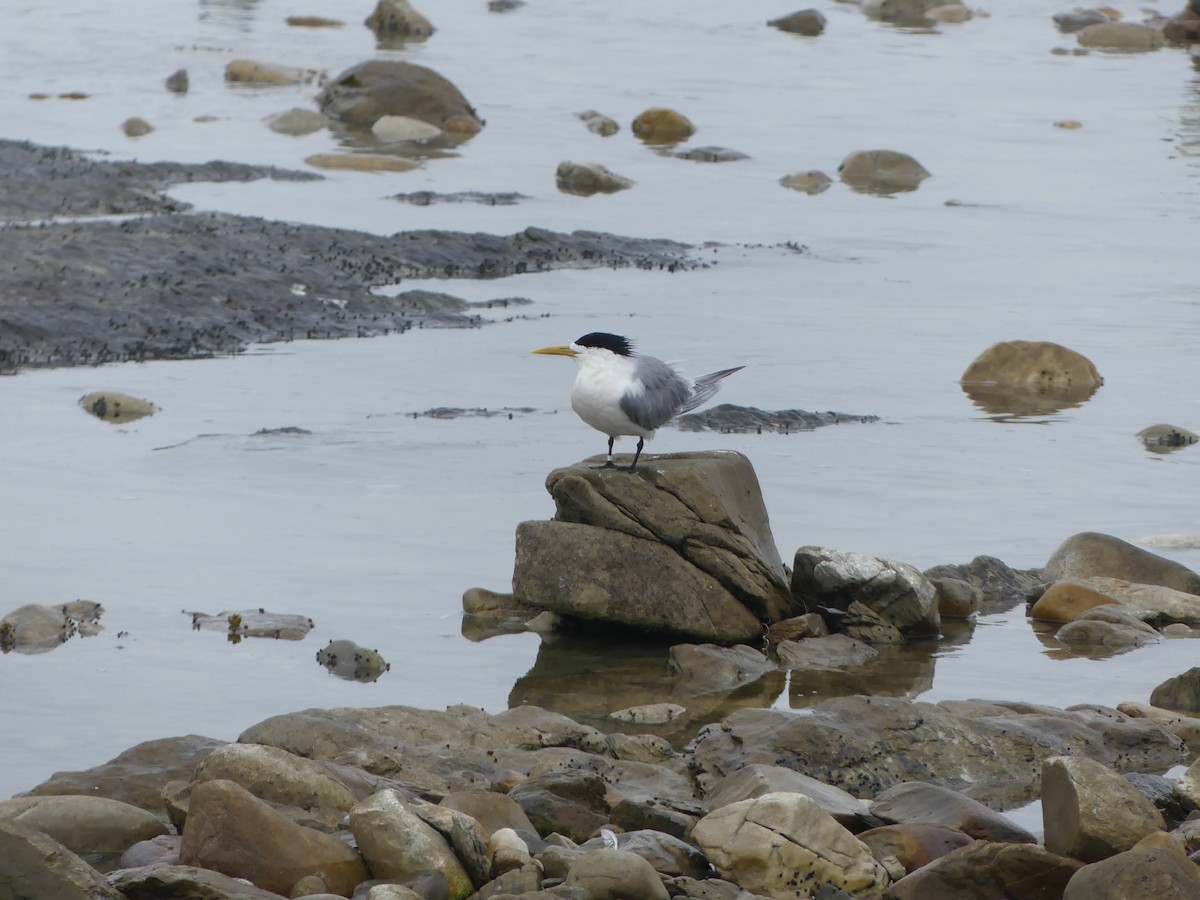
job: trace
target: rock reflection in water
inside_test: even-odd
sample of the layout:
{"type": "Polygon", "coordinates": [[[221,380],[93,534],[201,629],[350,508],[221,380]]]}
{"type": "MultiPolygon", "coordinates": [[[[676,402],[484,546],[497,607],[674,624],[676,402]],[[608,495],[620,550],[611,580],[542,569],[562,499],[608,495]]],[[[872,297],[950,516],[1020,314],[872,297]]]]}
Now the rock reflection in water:
{"type": "Polygon", "coordinates": [[[1052,415],[1070,409],[1079,407],[1093,396],[1098,389],[1098,385],[1079,386],[1061,391],[1047,392],[1028,391],[1004,386],[977,384],[961,384],[962,390],[979,409],[992,416],[998,421],[1007,421],[1012,418],[1029,418],[1052,415]]]}

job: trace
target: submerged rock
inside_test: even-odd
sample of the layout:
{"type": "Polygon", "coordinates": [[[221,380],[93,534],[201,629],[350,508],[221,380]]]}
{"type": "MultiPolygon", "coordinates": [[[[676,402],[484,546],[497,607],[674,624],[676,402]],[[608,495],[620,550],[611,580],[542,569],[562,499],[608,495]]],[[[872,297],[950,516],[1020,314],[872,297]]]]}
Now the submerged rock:
{"type": "Polygon", "coordinates": [[[687,117],[672,109],[653,107],[645,110],[632,120],[631,129],[634,135],[648,145],[670,145],[679,143],[691,137],[695,132],[695,127],[687,117]]]}
{"type": "Polygon", "coordinates": [[[316,98],[322,112],[351,129],[370,129],[381,117],[390,115],[414,118],[457,136],[466,137],[479,131],[483,124],[473,108],[459,90],[446,78],[430,68],[396,60],[370,60],[347,69],[331,81],[316,98]]]}
{"type": "Polygon", "coordinates": [[[1194,444],[1200,441],[1200,435],[1185,428],[1163,424],[1157,424],[1139,431],[1136,436],[1150,452],[1162,453],[1168,453],[1194,444]]]}
{"type": "Polygon", "coordinates": [[[558,189],[565,193],[581,196],[589,196],[596,193],[613,193],[632,187],[635,183],[629,179],[611,172],[608,168],[598,163],[577,163],[564,161],[557,167],[555,176],[558,189]]]}
{"type": "Polygon", "coordinates": [[[891,150],[855,151],[846,157],[837,169],[843,182],[857,192],[885,195],[916,190],[930,174],[922,165],[909,155],[891,150]]]}
{"type": "Polygon", "coordinates": [[[159,409],[149,401],[118,392],[108,391],[91,392],[79,399],[79,406],[99,419],[115,424],[121,424],[152,415],[159,409]]]}
{"type": "Polygon", "coordinates": [[[238,643],[241,639],[251,637],[290,640],[301,640],[315,627],[312,619],[301,615],[273,613],[260,608],[236,611],[224,611],[214,615],[198,612],[184,612],[192,617],[192,630],[221,631],[228,633],[230,643],[238,643]]]}
{"type": "Polygon", "coordinates": [[[301,108],[293,108],[288,110],[268,116],[264,121],[271,130],[277,133],[293,136],[302,136],[314,133],[328,127],[330,119],[318,111],[301,108]]]}
{"type": "Polygon", "coordinates": [[[1145,25],[1129,22],[1101,22],[1084,26],[1076,33],[1079,46],[1119,52],[1144,52],[1158,49],[1165,45],[1165,38],[1161,30],[1145,25]]]}
{"type": "Polygon", "coordinates": [[[288,85],[305,84],[317,80],[319,73],[313,70],[279,65],[244,59],[234,59],[227,64],[225,70],[225,78],[227,82],[257,85],[284,86],[288,85]]]}
{"type": "Polygon", "coordinates": [[[810,431],[822,426],[853,423],[867,423],[880,421],[878,416],[815,411],[811,412],[799,409],[770,411],[727,403],[722,403],[698,412],[683,415],[674,420],[683,431],[709,430],[724,433],[777,433],[786,434],[810,431]]]}
{"type": "Polygon", "coordinates": [[[826,25],[826,18],[821,12],[815,9],[805,9],[768,21],[768,26],[774,27],[782,31],[807,36],[816,36],[822,34],[826,25]]]}
{"type": "Polygon", "coordinates": [[[823,192],[831,186],[832,181],[828,175],[818,170],[809,170],[784,176],[779,180],[782,186],[811,195],[815,195],[823,192]]]}
{"type": "Polygon", "coordinates": [[[422,41],[432,36],[435,30],[429,20],[414,8],[407,0],[378,0],[376,6],[363,24],[375,32],[377,38],[383,43],[397,38],[407,41],[422,41]]]}
{"type": "Polygon", "coordinates": [[[582,120],[590,132],[606,137],[617,133],[620,128],[619,124],[613,119],[594,110],[587,110],[576,115],[582,120]]]}
{"type": "Polygon", "coordinates": [[[1044,569],[1046,580],[1110,578],[1142,585],[1159,585],[1192,594],[1200,594],[1200,575],[1177,562],[1162,557],[1113,536],[1095,532],[1084,532],[1070,537],[1053,552],[1044,569]]]}
{"type": "Polygon", "coordinates": [[[514,593],[522,603],[580,618],[603,621],[688,637],[732,643],[759,638],[765,623],[789,617],[795,610],[771,532],[757,479],[747,457],[729,452],[644,457],[637,472],[577,465],[551,472],[546,483],[557,507],[554,521],[522,523],[518,528],[514,593]]]}
{"type": "Polygon", "coordinates": [[[1084,403],[1104,384],[1093,362],[1077,352],[1056,343],[1040,341],[1006,341],[992,345],[971,363],[960,378],[961,387],[975,403],[986,411],[1019,415],[1047,414],[1084,403]]]}
{"type": "Polygon", "coordinates": [[[317,652],[316,657],[317,662],[333,674],[345,679],[363,682],[375,682],[386,672],[390,670],[390,666],[376,650],[365,648],[349,640],[331,640],[328,645],[317,652]]]}
{"type": "Polygon", "coordinates": [[[10,612],[0,619],[0,652],[7,653],[13,651],[26,654],[42,653],[52,650],[76,635],[86,637],[95,635],[104,628],[98,623],[104,608],[94,601],[77,600],[70,603],[55,606],[28,604],[10,612]]]}

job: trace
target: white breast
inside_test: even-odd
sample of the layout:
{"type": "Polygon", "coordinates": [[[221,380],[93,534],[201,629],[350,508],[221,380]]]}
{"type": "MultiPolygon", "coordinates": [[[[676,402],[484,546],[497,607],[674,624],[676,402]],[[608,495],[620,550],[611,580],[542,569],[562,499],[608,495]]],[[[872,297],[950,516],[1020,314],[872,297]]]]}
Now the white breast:
{"type": "Polygon", "coordinates": [[[610,436],[631,435],[651,438],[655,432],[640,427],[630,420],[621,409],[620,400],[627,392],[640,390],[641,386],[633,379],[634,363],[632,359],[605,352],[592,354],[584,352],[577,357],[578,370],[571,396],[571,407],[585,423],[599,431],[610,436]]]}

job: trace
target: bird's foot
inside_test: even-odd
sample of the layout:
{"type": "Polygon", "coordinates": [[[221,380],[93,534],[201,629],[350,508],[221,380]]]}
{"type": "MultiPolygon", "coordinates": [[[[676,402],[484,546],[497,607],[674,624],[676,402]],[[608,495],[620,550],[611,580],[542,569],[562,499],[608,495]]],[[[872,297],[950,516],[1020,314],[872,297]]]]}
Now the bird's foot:
{"type": "Polygon", "coordinates": [[[616,466],[614,462],[610,459],[603,464],[593,465],[592,464],[589,468],[598,470],[603,469],[616,469],[621,467],[616,466]]]}

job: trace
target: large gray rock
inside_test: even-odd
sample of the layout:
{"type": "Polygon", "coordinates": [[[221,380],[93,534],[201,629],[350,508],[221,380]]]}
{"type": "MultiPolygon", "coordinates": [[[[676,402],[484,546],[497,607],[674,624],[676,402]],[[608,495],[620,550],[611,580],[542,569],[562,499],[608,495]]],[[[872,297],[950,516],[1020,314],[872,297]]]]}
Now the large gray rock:
{"type": "Polygon", "coordinates": [[[1046,848],[1052,852],[1087,862],[1095,862],[1131,848],[1143,837],[1165,827],[1163,818],[1152,802],[1138,791],[1124,778],[1094,760],[1083,757],[1059,756],[1044,761],[1042,780],[1042,807],[1046,848]]]}
{"type": "Polygon", "coordinates": [[[935,824],[953,828],[977,839],[1002,843],[1036,843],[1035,836],[1003,815],[960,793],[941,786],[919,782],[906,782],[892,787],[880,794],[870,805],[871,814],[885,821],[895,823],[935,824]]]}
{"type": "Polygon", "coordinates": [[[571,866],[566,879],[566,886],[582,888],[594,900],[621,900],[625,898],[638,898],[642,900],[667,900],[668,894],[657,873],[650,863],[633,853],[617,849],[602,849],[589,852],[582,856],[571,866]]]}
{"type": "Polygon", "coordinates": [[[823,609],[837,611],[830,617],[831,627],[869,643],[891,643],[910,638],[930,637],[939,634],[940,622],[934,585],[911,565],[853,552],[811,546],[799,548],[795,555],[791,584],[793,596],[810,609],[823,609]]]}
{"type": "Polygon", "coordinates": [[[462,790],[451,792],[441,799],[440,805],[465,813],[477,820],[486,837],[503,828],[537,834],[536,830],[515,800],[505,794],[487,790],[462,790]]]}
{"type": "Polygon", "coordinates": [[[24,900],[28,898],[52,898],[56,900],[122,900],[122,895],[110,886],[102,875],[69,850],[50,837],[11,821],[0,821],[0,896],[6,900],[24,900]]]}
{"type": "MultiPolygon", "coordinates": [[[[650,829],[638,829],[615,835],[618,849],[635,854],[646,860],[663,877],[691,877],[702,879],[711,874],[711,866],[707,858],[694,846],[679,838],[650,829]]],[[[580,848],[586,852],[605,847],[606,838],[596,837],[584,843],[580,848]]]]}
{"type": "Polygon", "coordinates": [[[468,874],[445,839],[434,829],[423,821],[406,801],[394,791],[382,791],[357,805],[350,811],[350,829],[373,876],[380,879],[403,878],[431,870],[439,872],[446,880],[452,900],[460,900],[473,892],[473,884],[468,874]]]}
{"type": "Polygon", "coordinates": [[[890,880],[886,871],[867,848],[808,796],[792,793],[773,793],[719,807],[696,824],[691,836],[722,876],[746,890],[782,900],[804,896],[825,884],[854,895],[873,896],[887,886],[890,880]],[[797,889],[797,873],[805,873],[803,893],[797,889]]]}
{"type": "Polygon", "coordinates": [[[259,798],[272,803],[299,807],[304,809],[327,808],[349,811],[357,799],[351,790],[329,774],[321,764],[274,747],[239,743],[225,746],[213,751],[198,768],[195,777],[197,781],[223,779],[235,782],[259,798]]]}
{"type": "Polygon", "coordinates": [[[1154,688],[1151,694],[1150,703],[1156,707],[1185,712],[1200,712],[1200,667],[1194,667],[1185,672],[1168,679],[1154,688]]]}
{"type": "Polygon", "coordinates": [[[1158,585],[1193,594],[1200,594],[1200,575],[1179,564],[1110,535],[1092,532],[1084,532],[1070,537],[1054,551],[1045,567],[1044,573],[1047,583],[1068,579],[1112,578],[1137,584],[1158,585]]]}
{"type": "Polygon", "coordinates": [[[159,863],[142,867],[126,869],[110,873],[109,882],[128,900],[278,900],[279,895],[256,887],[244,881],[208,869],[159,863]]]}
{"type": "Polygon", "coordinates": [[[111,855],[114,859],[135,843],[167,833],[167,827],[150,812],[120,801],[94,796],[44,796],[16,798],[0,802],[0,820],[8,820],[45,834],[80,856],[102,856],[111,855]]]}
{"type": "Polygon", "coordinates": [[[987,556],[978,556],[965,564],[944,564],[925,570],[923,574],[932,581],[954,579],[967,582],[978,591],[980,611],[987,613],[1004,612],[1026,602],[1032,594],[1039,590],[1042,580],[1040,572],[1013,569],[1001,560],[987,556]]]}
{"type": "Polygon", "coordinates": [[[833,671],[856,668],[879,656],[879,652],[867,644],[843,634],[833,634],[820,637],[805,638],[801,640],[784,640],[776,647],[776,653],[782,667],[790,670],[833,671]]]}
{"type": "Polygon", "coordinates": [[[759,680],[765,675],[778,669],[762,652],[746,645],[727,647],[711,644],[675,644],[669,650],[668,669],[675,682],[675,693],[683,698],[707,693],[730,691],[759,680]]]}
{"type": "Polygon", "coordinates": [[[1070,879],[1062,896],[1064,900],[1132,900],[1137,897],[1158,900],[1192,900],[1200,896],[1200,869],[1177,844],[1165,835],[1153,835],[1140,842],[1135,848],[1083,867],[1070,879]]]}
{"type": "Polygon", "coordinates": [[[928,704],[893,698],[853,696],[829,700],[812,707],[807,715],[776,709],[742,709],[718,723],[704,728],[688,748],[699,785],[707,791],[719,778],[752,763],[765,763],[794,769],[860,797],[871,797],[903,781],[923,781],[958,790],[977,800],[1002,808],[1035,798],[1043,760],[1060,754],[1086,755],[1123,770],[1160,771],[1178,763],[1184,754],[1182,742],[1159,724],[1143,719],[1132,719],[1112,710],[1082,709],[1067,711],[1025,704],[969,701],[928,704]]]}
{"type": "Polygon", "coordinates": [[[294,823],[235,783],[219,780],[200,783],[192,791],[180,852],[180,863],[214,870],[236,878],[245,878],[258,887],[287,896],[298,879],[311,874],[318,874],[332,892],[348,896],[359,883],[367,879],[368,872],[358,853],[339,838],[294,823]]]}
{"type": "Polygon", "coordinates": [[[1066,885],[1080,867],[1080,863],[1056,855],[1038,846],[977,841],[948,853],[897,882],[883,895],[888,900],[1036,900],[1061,900],[1066,885]]]}
{"type": "Polygon", "coordinates": [[[867,804],[839,788],[826,784],[800,772],[785,767],[754,763],[744,767],[720,780],[706,793],[705,806],[710,811],[732,803],[761,796],[768,793],[800,793],[806,795],[842,825],[854,831],[872,820],[867,804]]]}
{"type": "Polygon", "coordinates": [[[352,67],[339,75],[316,97],[320,110],[333,119],[351,128],[369,129],[384,115],[405,116],[429,123],[449,133],[467,135],[477,131],[483,126],[471,105],[453,84],[435,71],[415,64],[394,60],[371,60],[352,67]]]}
{"type": "Polygon", "coordinates": [[[734,643],[759,637],[762,623],[786,618],[795,612],[785,570],[775,547],[758,481],[749,460],[741,454],[726,451],[650,457],[633,473],[579,464],[551,472],[546,483],[557,507],[554,522],[523,523],[518,530],[514,593],[525,603],[580,617],[618,622],[709,640],[734,643]]]}

